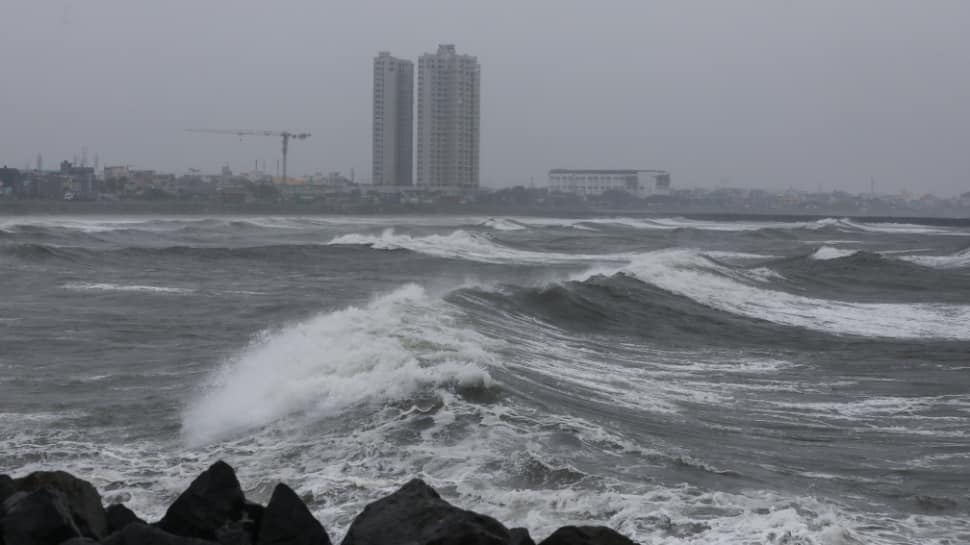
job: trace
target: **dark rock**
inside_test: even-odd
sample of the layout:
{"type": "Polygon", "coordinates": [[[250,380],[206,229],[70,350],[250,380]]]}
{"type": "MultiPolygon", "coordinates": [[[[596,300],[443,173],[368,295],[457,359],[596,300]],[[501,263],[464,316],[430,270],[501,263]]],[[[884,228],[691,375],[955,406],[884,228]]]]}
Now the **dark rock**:
{"type": "Polygon", "coordinates": [[[64,496],[75,524],[83,536],[99,540],[107,535],[107,522],[100,495],[93,485],[68,473],[61,471],[53,472],[36,472],[19,479],[15,479],[13,483],[17,491],[26,492],[33,492],[45,487],[61,492],[64,496]]]}
{"type": "Polygon", "coordinates": [[[245,505],[244,495],[233,469],[226,462],[218,461],[196,478],[168,509],[162,520],[158,523],[158,527],[167,532],[178,536],[193,537],[213,541],[217,539],[216,530],[231,522],[236,522],[241,520],[245,505]]]}
{"type": "Polygon", "coordinates": [[[13,480],[10,476],[6,475],[0,475],[0,505],[10,496],[16,491],[13,480]]]}
{"type": "Polygon", "coordinates": [[[138,523],[128,524],[123,530],[113,534],[103,541],[102,545],[214,545],[213,542],[174,535],[155,527],[138,523]]]}
{"type": "Polygon", "coordinates": [[[100,543],[90,538],[82,537],[75,537],[61,543],[60,545],[96,545],[100,543]]]}
{"type": "Polygon", "coordinates": [[[535,543],[527,529],[523,528],[512,528],[510,531],[510,540],[509,545],[535,545],[535,543]]]}
{"type": "Polygon", "coordinates": [[[259,528],[257,545],[330,545],[331,542],[323,526],[315,519],[310,511],[303,502],[290,487],[282,483],[277,485],[262,517],[262,523],[259,528]]]}
{"type": "Polygon", "coordinates": [[[406,543],[412,545],[507,545],[510,541],[510,532],[505,526],[490,517],[458,508],[441,499],[437,492],[420,480],[414,479],[393,494],[370,504],[354,520],[341,545],[397,545],[406,543]]]}
{"type": "Polygon", "coordinates": [[[113,504],[105,509],[108,528],[108,534],[112,534],[125,528],[128,524],[138,522],[136,523],[147,524],[142,520],[123,504],[113,504]]]}
{"type": "Polygon", "coordinates": [[[240,522],[231,522],[215,531],[216,533],[217,542],[221,545],[253,545],[254,535],[252,528],[247,526],[240,522]]]}
{"type": "Polygon", "coordinates": [[[264,506],[248,501],[244,504],[242,521],[247,528],[251,528],[255,543],[255,537],[262,525],[262,522],[266,508],[264,506]]]}
{"type": "Polygon", "coordinates": [[[4,504],[5,514],[0,523],[3,530],[2,542],[6,545],[56,545],[75,537],[81,537],[81,532],[74,523],[67,499],[61,491],[45,487],[29,493],[21,492],[10,496],[4,504]]]}
{"type": "Polygon", "coordinates": [[[636,545],[633,541],[607,527],[599,526],[566,526],[558,529],[550,536],[538,545],[636,545]]]}

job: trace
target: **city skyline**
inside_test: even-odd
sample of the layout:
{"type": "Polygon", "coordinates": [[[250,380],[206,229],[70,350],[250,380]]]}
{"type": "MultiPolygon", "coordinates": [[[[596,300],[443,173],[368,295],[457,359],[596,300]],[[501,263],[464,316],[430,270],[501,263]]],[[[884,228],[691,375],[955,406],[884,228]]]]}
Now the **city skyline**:
{"type": "Polygon", "coordinates": [[[359,179],[369,178],[372,165],[372,57],[381,49],[414,60],[436,43],[454,43],[477,56],[488,72],[480,93],[488,114],[482,118],[481,186],[502,187],[543,179],[549,168],[621,167],[658,168],[676,173],[677,186],[731,186],[867,191],[873,178],[879,192],[913,191],[955,196],[970,188],[968,145],[970,74],[961,69],[969,46],[970,5],[962,2],[915,3],[899,0],[847,4],[833,0],[788,5],[742,2],[735,6],[713,3],[700,9],[672,1],[641,3],[609,1],[603,7],[569,1],[503,2],[459,4],[430,0],[403,3],[293,0],[286,11],[254,0],[195,2],[184,0],[142,6],[119,0],[5,1],[0,16],[14,22],[0,38],[0,61],[5,68],[0,134],[0,162],[20,168],[42,153],[49,165],[80,154],[85,145],[103,163],[180,172],[193,168],[216,172],[227,161],[235,170],[248,169],[258,160],[272,172],[280,151],[268,139],[198,139],[183,132],[192,127],[309,131],[315,136],[290,151],[291,173],[356,169],[359,179]]]}

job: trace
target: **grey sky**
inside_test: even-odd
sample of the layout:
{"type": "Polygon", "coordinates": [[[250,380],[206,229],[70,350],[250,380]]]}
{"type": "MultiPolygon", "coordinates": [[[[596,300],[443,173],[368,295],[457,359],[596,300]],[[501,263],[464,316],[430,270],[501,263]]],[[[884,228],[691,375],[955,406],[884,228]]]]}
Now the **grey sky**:
{"type": "Polygon", "coordinates": [[[291,174],[356,168],[358,179],[370,178],[372,57],[381,49],[412,60],[444,43],[456,43],[459,52],[477,55],[482,66],[482,185],[544,184],[548,168],[661,168],[671,170],[675,186],[734,186],[867,189],[872,176],[879,190],[956,194],[970,189],[970,2],[963,0],[648,1],[494,0],[328,0],[0,0],[0,67],[0,162],[19,167],[42,151],[46,167],[80,153],[83,145],[109,163],[182,172],[191,166],[214,172],[226,161],[236,170],[248,170],[258,158],[274,170],[279,153],[278,140],[184,133],[187,127],[310,130],[313,138],[291,145],[291,174]]]}

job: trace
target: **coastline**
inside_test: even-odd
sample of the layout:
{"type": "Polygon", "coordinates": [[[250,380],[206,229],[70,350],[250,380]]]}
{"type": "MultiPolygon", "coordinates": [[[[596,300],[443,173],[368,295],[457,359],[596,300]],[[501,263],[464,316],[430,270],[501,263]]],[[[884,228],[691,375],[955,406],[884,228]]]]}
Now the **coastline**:
{"type": "Polygon", "coordinates": [[[25,200],[0,200],[0,216],[94,216],[98,215],[131,216],[169,215],[176,216],[308,216],[324,215],[347,216],[411,216],[422,215],[445,216],[522,216],[583,218],[606,217],[638,217],[642,218],[676,216],[697,220],[728,221],[814,221],[830,218],[841,218],[878,223],[910,223],[946,226],[970,226],[970,216],[901,214],[839,209],[803,211],[797,210],[739,210],[727,208],[664,206],[645,208],[584,208],[480,205],[476,204],[445,206],[367,205],[339,208],[317,204],[277,203],[259,202],[244,204],[189,201],[96,201],[80,202],[25,200]]]}

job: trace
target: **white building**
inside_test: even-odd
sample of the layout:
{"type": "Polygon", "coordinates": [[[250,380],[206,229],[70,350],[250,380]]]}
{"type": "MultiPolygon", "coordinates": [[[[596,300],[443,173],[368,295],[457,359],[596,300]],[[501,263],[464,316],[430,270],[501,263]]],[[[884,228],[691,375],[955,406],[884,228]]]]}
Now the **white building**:
{"type": "Polygon", "coordinates": [[[413,158],[413,103],[414,69],[411,61],[394,58],[387,52],[380,52],[374,60],[373,114],[373,139],[372,184],[376,186],[412,186],[413,158]]]}
{"type": "Polygon", "coordinates": [[[670,187],[670,175],[668,171],[654,170],[585,170],[551,169],[549,173],[549,188],[554,191],[558,191],[583,195],[599,195],[607,191],[623,191],[641,197],[652,195],[665,195],[669,193],[670,187]]]}
{"type": "Polygon", "coordinates": [[[454,45],[440,45],[436,54],[425,54],[419,60],[417,120],[417,184],[422,187],[461,190],[477,189],[479,185],[480,101],[480,67],[475,56],[457,54],[454,45]]]}

